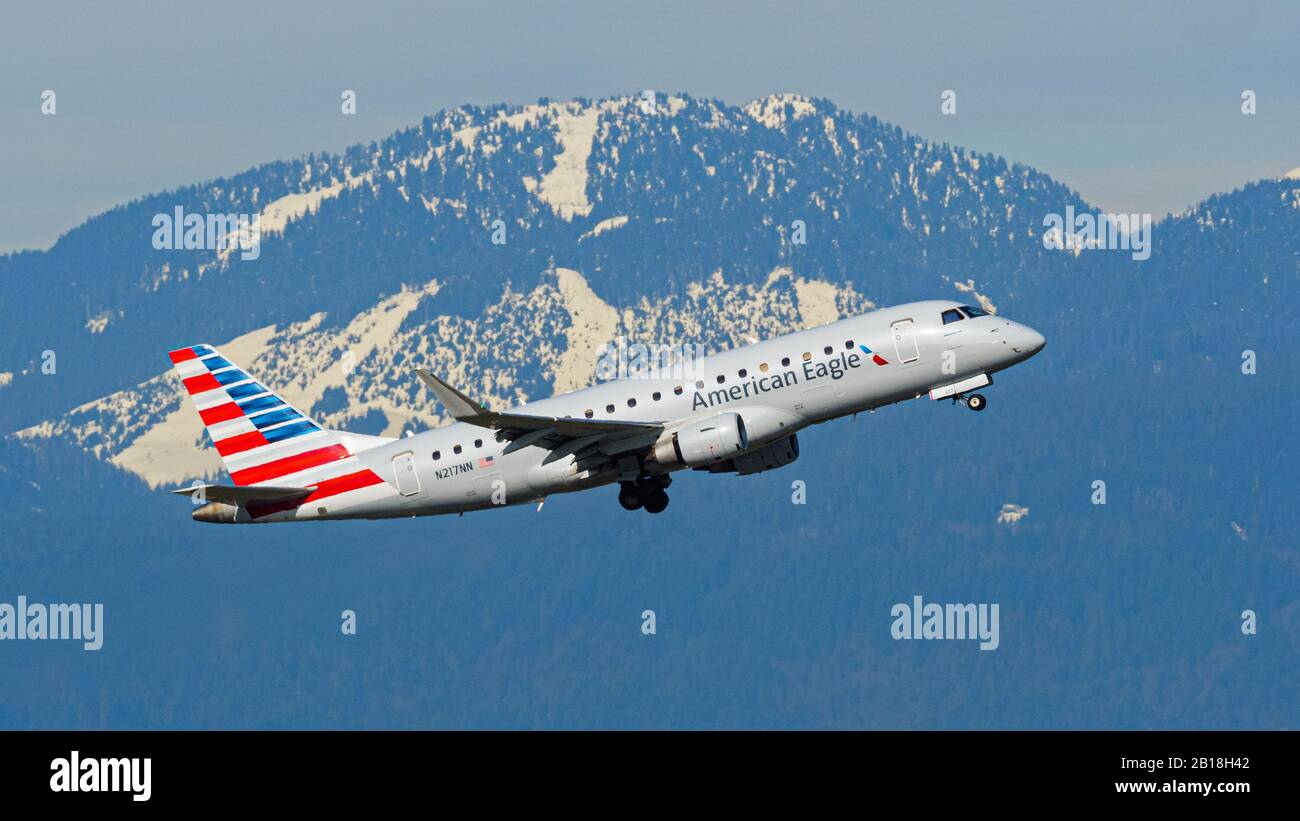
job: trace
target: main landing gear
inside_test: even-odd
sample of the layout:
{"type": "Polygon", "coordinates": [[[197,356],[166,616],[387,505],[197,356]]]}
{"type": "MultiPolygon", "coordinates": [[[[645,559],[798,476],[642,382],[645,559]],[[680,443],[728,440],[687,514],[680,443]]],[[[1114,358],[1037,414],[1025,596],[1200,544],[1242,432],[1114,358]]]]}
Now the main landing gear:
{"type": "Polygon", "coordinates": [[[657,514],[666,509],[670,500],[665,489],[672,482],[668,476],[655,477],[645,476],[634,482],[628,481],[620,482],[618,501],[625,510],[635,510],[643,507],[648,513],[657,514]]]}
{"type": "Polygon", "coordinates": [[[983,411],[987,406],[987,400],[982,394],[972,394],[968,395],[960,395],[952,397],[955,404],[959,402],[965,405],[971,410],[977,412],[983,411]]]}

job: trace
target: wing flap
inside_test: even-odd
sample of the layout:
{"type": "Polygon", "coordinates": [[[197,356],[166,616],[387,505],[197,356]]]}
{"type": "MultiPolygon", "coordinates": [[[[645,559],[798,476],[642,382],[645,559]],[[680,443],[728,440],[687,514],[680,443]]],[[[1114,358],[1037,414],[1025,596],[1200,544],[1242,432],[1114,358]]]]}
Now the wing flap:
{"type": "Polygon", "coordinates": [[[655,432],[663,430],[663,425],[655,422],[601,420],[489,412],[480,417],[467,418],[459,420],[503,431],[529,432],[551,428],[569,438],[599,434],[624,434],[642,432],[655,432]]]}
{"type": "Polygon", "coordinates": [[[640,434],[647,438],[653,437],[662,432],[664,425],[658,422],[585,419],[512,413],[498,413],[487,409],[425,369],[416,370],[418,376],[430,389],[451,415],[458,421],[497,431],[498,440],[527,441],[516,449],[533,445],[552,450],[565,447],[578,440],[585,440],[579,448],[600,440],[633,437],[640,434]]]}

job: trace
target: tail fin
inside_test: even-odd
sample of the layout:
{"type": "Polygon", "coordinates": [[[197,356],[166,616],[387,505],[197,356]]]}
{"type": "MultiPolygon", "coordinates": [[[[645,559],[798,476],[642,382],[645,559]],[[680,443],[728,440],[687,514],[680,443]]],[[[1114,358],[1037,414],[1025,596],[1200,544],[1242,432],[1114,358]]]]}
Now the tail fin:
{"type": "Polygon", "coordinates": [[[379,481],[379,477],[360,466],[337,433],[327,430],[221,355],[214,347],[202,344],[170,351],[170,358],[205,426],[235,486],[267,484],[292,487],[344,484],[379,481]]]}

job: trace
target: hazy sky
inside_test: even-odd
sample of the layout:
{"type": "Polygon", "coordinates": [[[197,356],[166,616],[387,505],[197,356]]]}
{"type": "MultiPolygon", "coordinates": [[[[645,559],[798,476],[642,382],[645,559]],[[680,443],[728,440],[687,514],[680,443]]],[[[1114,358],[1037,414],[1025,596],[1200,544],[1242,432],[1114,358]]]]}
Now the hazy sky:
{"type": "Polygon", "coordinates": [[[1065,3],[778,2],[774,3],[637,2],[422,3],[373,1],[364,3],[5,3],[0,15],[0,251],[44,247],[89,216],[141,195],[246,169],[255,164],[376,139],[439,109],[456,105],[636,93],[647,88],[739,103],[775,91],[828,97],[842,108],[871,113],[928,138],[997,153],[1048,172],[1105,210],[1176,212],[1211,194],[1300,167],[1300,4],[1283,2],[1065,3]],[[340,114],[341,90],[357,91],[358,115],[340,114]],[[942,90],[957,91],[957,116],[940,115],[942,90]],[[1241,114],[1242,89],[1257,93],[1257,115],[1241,114]],[[40,114],[44,89],[57,92],[57,115],[40,114]]]}

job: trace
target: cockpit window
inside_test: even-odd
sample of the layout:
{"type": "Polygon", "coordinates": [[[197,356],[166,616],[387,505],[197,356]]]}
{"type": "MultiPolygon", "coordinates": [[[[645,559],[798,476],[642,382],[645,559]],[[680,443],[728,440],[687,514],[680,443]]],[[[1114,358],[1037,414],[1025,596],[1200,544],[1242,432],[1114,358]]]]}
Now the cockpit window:
{"type": "Polygon", "coordinates": [[[970,317],[986,316],[989,315],[985,310],[971,306],[962,306],[962,310],[970,317]]]}
{"type": "Polygon", "coordinates": [[[942,315],[942,321],[944,325],[959,321],[965,318],[957,309],[951,309],[943,311],[942,315]]]}

